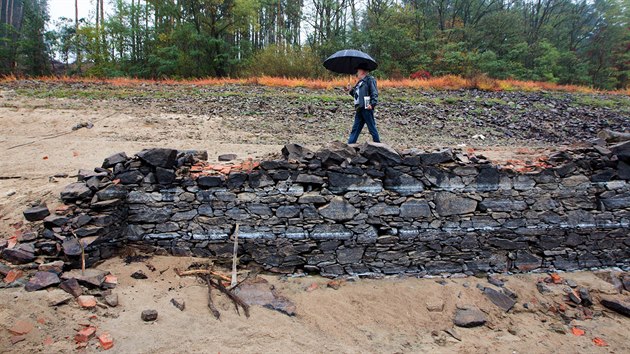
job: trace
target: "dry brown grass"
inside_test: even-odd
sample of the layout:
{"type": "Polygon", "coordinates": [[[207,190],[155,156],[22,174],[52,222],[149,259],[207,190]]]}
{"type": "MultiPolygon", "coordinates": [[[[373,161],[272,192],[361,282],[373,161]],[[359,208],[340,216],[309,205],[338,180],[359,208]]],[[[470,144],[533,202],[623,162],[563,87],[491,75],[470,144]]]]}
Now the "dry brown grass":
{"type": "MultiPolygon", "coordinates": [[[[379,79],[379,87],[384,89],[391,88],[406,88],[422,90],[438,90],[477,89],[487,91],[542,91],[540,90],[583,93],[605,93],[625,95],[630,95],[630,89],[608,91],[598,90],[590,87],[574,85],[562,85],[546,82],[522,81],[513,79],[499,80],[490,78],[484,74],[470,78],[465,78],[453,75],[446,75],[427,79],[379,79]]],[[[117,86],[134,86],[144,84],[184,85],[205,86],[217,86],[229,84],[252,85],[258,85],[274,87],[297,87],[328,90],[354,83],[355,79],[351,76],[345,76],[332,79],[321,79],[274,77],[265,76],[246,78],[205,78],[185,80],[166,79],[152,80],[133,78],[96,78],[69,76],[44,76],[35,79],[46,82],[77,83],[105,83],[117,86]]],[[[0,77],[0,83],[6,83],[20,80],[21,78],[11,75],[0,77]]]]}

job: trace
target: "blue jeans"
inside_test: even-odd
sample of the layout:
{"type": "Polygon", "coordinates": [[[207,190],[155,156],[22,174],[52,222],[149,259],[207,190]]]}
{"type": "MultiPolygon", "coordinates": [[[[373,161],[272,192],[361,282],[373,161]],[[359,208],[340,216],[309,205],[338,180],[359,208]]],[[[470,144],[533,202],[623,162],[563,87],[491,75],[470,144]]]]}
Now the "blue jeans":
{"type": "Polygon", "coordinates": [[[360,108],[355,113],[354,123],[349,137],[348,144],[354,144],[358,139],[359,135],[366,124],[374,142],[380,142],[380,138],[376,126],[373,110],[368,110],[360,108]]]}

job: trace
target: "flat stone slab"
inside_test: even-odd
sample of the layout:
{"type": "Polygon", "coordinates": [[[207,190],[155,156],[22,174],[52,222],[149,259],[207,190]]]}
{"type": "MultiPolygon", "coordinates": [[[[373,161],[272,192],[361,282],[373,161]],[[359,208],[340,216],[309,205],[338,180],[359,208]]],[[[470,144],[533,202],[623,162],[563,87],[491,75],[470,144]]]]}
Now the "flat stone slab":
{"type": "Polygon", "coordinates": [[[86,269],[84,273],[79,269],[74,269],[69,271],[62,274],[61,279],[66,280],[72,279],[76,279],[80,283],[96,287],[99,287],[103,284],[105,277],[109,272],[96,269],[86,269]]]}
{"type": "Polygon", "coordinates": [[[485,324],[487,320],[486,315],[480,310],[473,307],[463,309],[457,309],[454,320],[453,321],[456,326],[468,328],[480,326],[485,324]]]}
{"type": "Polygon", "coordinates": [[[44,271],[38,271],[28,282],[25,286],[25,290],[29,292],[40,290],[44,289],[50,286],[56,285],[60,283],[60,279],[55,273],[44,271]]]}
{"type": "Polygon", "coordinates": [[[510,297],[506,295],[491,288],[485,288],[483,292],[490,301],[505,311],[509,311],[516,303],[516,301],[510,297]]]}
{"type": "Polygon", "coordinates": [[[441,216],[445,216],[465,214],[471,213],[475,211],[477,207],[477,201],[469,198],[463,197],[453,193],[447,192],[440,192],[435,195],[436,212],[441,216]]]}
{"type": "Polygon", "coordinates": [[[234,293],[240,297],[243,301],[249,305],[259,305],[285,314],[289,316],[294,316],[296,313],[296,308],[295,304],[272,287],[265,279],[258,277],[258,278],[247,280],[234,289],[234,293]]]}

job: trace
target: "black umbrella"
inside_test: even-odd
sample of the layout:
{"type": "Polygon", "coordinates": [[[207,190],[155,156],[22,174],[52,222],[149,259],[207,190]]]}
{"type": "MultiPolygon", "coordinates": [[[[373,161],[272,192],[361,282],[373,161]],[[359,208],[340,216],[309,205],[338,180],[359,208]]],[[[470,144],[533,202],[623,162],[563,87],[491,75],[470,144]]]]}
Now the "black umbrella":
{"type": "Polygon", "coordinates": [[[355,74],[358,67],[371,71],[376,69],[378,65],[374,59],[367,54],[358,50],[348,49],[344,50],[341,50],[335,53],[326,59],[323,64],[325,68],[331,71],[342,74],[355,74]]]}

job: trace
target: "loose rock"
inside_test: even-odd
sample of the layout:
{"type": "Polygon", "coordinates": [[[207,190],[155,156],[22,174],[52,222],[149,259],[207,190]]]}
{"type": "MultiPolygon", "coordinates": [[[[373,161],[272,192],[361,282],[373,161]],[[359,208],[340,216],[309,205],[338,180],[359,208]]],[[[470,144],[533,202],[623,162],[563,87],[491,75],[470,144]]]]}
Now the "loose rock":
{"type": "Polygon", "coordinates": [[[141,319],[146,322],[149,322],[157,320],[158,316],[158,312],[155,310],[143,310],[141,314],[141,319]]]}
{"type": "Polygon", "coordinates": [[[603,306],[627,317],[630,317],[630,302],[622,300],[618,298],[604,297],[599,301],[603,306]]]}
{"type": "Polygon", "coordinates": [[[45,218],[50,215],[50,211],[46,205],[42,205],[34,207],[33,207],[26,209],[23,213],[24,216],[26,220],[31,222],[43,220],[45,218]]]}
{"type": "Polygon", "coordinates": [[[25,288],[26,291],[30,292],[44,289],[50,286],[56,285],[60,283],[60,279],[55,273],[42,271],[38,271],[29,281],[26,285],[25,288]]]}
{"type": "Polygon", "coordinates": [[[454,320],[453,321],[456,326],[468,328],[472,327],[481,326],[487,322],[486,315],[477,308],[470,307],[465,309],[457,309],[454,320]]]}

